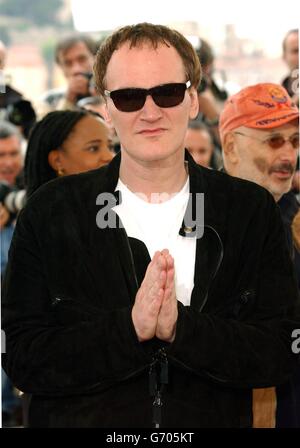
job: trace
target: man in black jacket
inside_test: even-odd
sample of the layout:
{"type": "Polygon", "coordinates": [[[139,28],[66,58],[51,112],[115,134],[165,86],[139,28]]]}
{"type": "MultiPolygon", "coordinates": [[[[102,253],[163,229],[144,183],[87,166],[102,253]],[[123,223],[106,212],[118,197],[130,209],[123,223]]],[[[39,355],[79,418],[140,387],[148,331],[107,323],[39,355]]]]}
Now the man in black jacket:
{"type": "Polygon", "coordinates": [[[12,244],[3,295],[3,327],[6,333],[7,351],[4,361],[5,369],[19,389],[32,394],[29,415],[30,426],[67,427],[250,427],[252,423],[252,388],[269,386],[285,382],[290,375],[297,358],[291,347],[297,346],[294,330],[300,327],[299,302],[293,271],[285,244],[279,213],[270,194],[257,185],[197,166],[184,149],[184,140],[189,118],[195,117],[198,109],[197,90],[200,79],[199,61],[191,45],[180,33],[159,25],[139,24],[121,29],[108,38],[98,52],[95,77],[100,94],[106,97],[106,120],[114,125],[121,142],[121,151],[108,166],[92,172],[58,179],[46,185],[34,194],[20,215],[12,244]]]}
{"type": "MultiPolygon", "coordinates": [[[[284,88],[279,85],[268,83],[263,83],[247,87],[231,97],[226,103],[220,117],[220,132],[222,140],[224,165],[227,173],[231,175],[255,182],[269,190],[281,208],[288,243],[292,257],[296,256],[296,250],[293,246],[292,240],[291,223],[299,207],[294,194],[290,192],[299,150],[299,123],[298,110],[284,88]]],[[[299,375],[300,371],[296,371],[292,382],[277,389],[277,395],[274,388],[254,390],[256,417],[253,425],[268,427],[273,426],[282,427],[299,427],[300,411],[300,401],[299,390],[300,380],[299,375]]]]}

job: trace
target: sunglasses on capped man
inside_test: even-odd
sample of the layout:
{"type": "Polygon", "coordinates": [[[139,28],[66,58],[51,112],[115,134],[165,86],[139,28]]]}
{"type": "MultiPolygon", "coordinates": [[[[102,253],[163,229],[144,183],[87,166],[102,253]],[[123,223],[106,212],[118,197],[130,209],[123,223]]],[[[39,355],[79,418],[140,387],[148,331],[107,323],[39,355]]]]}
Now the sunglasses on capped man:
{"type": "Polygon", "coordinates": [[[299,147],[299,134],[297,133],[294,134],[287,138],[286,138],[280,134],[276,134],[265,139],[261,139],[257,137],[239,132],[237,131],[233,133],[243,136],[254,139],[261,142],[266,144],[273,149],[278,149],[282,147],[284,145],[286,141],[289,141],[294,149],[298,149],[299,147]]]}
{"type": "Polygon", "coordinates": [[[147,96],[150,95],[157,106],[164,108],[174,107],[182,103],[186,90],[191,86],[191,82],[187,81],[186,83],[169,83],[153,87],[149,89],[137,88],[126,88],[112,91],[106,90],[104,92],[105,96],[110,97],[118,110],[124,112],[133,112],[142,109],[146,101],[147,96]]]}

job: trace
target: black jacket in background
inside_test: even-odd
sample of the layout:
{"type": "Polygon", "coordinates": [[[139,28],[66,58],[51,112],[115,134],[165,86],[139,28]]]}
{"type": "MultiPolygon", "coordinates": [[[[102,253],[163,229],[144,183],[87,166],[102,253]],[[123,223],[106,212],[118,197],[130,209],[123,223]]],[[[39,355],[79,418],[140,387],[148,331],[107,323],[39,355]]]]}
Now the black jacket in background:
{"type": "MultiPolygon", "coordinates": [[[[300,365],[299,363],[294,373],[287,383],[277,387],[277,398],[276,421],[276,428],[300,428],[300,365]]],[[[292,233],[292,223],[295,216],[299,209],[299,206],[295,194],[291,191],[283,196],[278,203],[280,208],[288,242],[289,248],[294,265],[299,289],[300,287],[300,254],[294,245],[292,233]]]]}

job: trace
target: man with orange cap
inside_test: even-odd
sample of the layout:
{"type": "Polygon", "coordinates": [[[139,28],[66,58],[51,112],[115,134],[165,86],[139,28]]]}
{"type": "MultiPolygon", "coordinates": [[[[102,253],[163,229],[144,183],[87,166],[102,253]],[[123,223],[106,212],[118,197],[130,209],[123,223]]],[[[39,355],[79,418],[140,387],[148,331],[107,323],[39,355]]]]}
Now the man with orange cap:
{"type": "MultiPolygon", "coordinates": [[[[252,181],[266,188],[273,196],[277,203],[291,189],[293,176],[295,172],[299,147],[299,133],[298,129],[299,113],[285,89],[279,85],[268,83],[264,83],[244,88],[240,92],[229,98],[220,117],[220,132],[222,143],[224,166],[227,173],[233,176],[252,181]]],[[[300,387],[299,380],[295,376],[291,384],[278,388],[276,393],[274,388],[254,390],[253,410],[254,414],[253,424],[257,427],[289,427],[298,427],[300,423],[300,387]]],[[[295,215],[299,207],[294,195],[291,193],[282,199],[289,204],[289,213],[295,215]]],[[[287,222],[286,229],[289,237],[291,233],[290,226],[292,222],[287,222]]]]}
{"type": "Polygon", "coordinates": [[[279,85],[267,83],[248,87],[242,90],[228,100],[220,117],[220,132],[222,144],[225,170],[231,175],[255,182],[270,191],[276,201],[280,199],[282,195],[290,190],[293,175],[295,171],[299,145],[299,138],[298,127],[299,113],[298,109],[293,103],[285,89],[279,85]]]}

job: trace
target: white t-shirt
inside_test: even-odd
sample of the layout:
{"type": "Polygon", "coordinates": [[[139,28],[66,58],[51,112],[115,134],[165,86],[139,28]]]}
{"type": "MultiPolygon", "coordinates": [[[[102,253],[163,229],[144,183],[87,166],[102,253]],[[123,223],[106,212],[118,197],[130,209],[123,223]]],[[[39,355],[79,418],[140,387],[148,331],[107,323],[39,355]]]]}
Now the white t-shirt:
{"type": "Polygon", "coordinates": [[[194,284],[194,274],[196,247],[196,237],[190,238],[179,235],[180,230],[189,199],[189,177],[184,186],[180,192],[172,196],[164,202],[160,203],[147,202],[141,195],[136,194],[129,190],[125,184],[119,179],[116,190],[121,191],[122,198],[122,202],[113,209],[119,216],[129,237],[133,237],[144,242],[152,259],[155,251],[160,251],[167,248],[174,259],[175,267],[175,281],[176,295],[177,299],[185,305],[190,305],[191,295],[194,284]]]}

